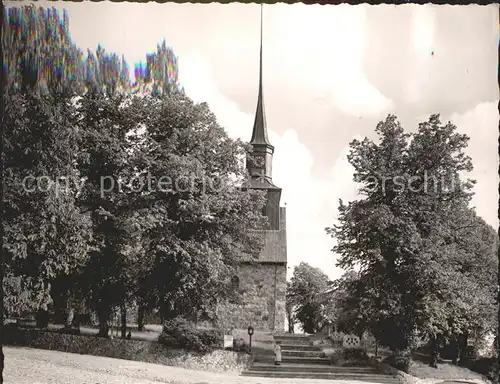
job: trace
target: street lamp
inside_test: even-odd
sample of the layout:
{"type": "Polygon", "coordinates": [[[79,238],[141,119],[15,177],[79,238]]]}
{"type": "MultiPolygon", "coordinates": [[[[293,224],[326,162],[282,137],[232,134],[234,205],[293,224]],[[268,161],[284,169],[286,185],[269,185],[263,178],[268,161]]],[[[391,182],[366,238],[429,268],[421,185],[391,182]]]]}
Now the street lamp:
{"type": "Polygon", "coordinates": [[[254,330],[252,326],[249,326],[248,328],[249,342],[249,346],[251,352],[252,344],[252,336],[254,332],[254,330]]]}

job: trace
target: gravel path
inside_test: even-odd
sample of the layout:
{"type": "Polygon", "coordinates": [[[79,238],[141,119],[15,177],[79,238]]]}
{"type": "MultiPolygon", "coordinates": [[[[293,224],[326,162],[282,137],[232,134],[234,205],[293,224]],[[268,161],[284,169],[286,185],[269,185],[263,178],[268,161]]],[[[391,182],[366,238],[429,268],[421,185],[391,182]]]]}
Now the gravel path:
{"type": "MultiPolygon", "coordinates": [[[[188,370],[181,368],[102,357],[26,348],[4,347],[5,359],[4,384],[11,384],[150,384],[280,384],[313,384],[323,383],[324,381],[301,379],[275,379],[242,377],[234,375],[188,370]]],[[[359,382],[349,381],[337,381],[338,384],[359,384],[359,382]]]]}

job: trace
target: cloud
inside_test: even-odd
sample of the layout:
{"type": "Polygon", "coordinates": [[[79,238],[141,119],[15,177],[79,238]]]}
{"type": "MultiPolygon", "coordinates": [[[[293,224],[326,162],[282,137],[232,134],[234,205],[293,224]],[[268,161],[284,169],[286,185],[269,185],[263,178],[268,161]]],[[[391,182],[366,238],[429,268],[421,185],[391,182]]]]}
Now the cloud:
{"type": "Polygon", "coordinates": [[[430,61],[433,57],[432,53],[435,47],[435,29],[436,23],[434,10],[430,7],[417,7],[412,8],[411,19],[411,51],[413,55],[413,59],[409,64],[411,76],[408,76],[404,89],[407,102],[414,103],[419,101],[422,96],[422,91],[428,83],[431,74],[430,61]]]}
{"type": "Polygon", "coordinates": [[[196,102],[207,102],[212,112],[216,115],[219,122],[226,130],[229,136],[235,138],[240,138],[246,141],[250,139],[252,131],[254,117],[241,111],[238,105],[225,97],[219,92],[213,81],[212,69],[209,62],[203,56],[196,52],[184,56],[179,72],[179,79],[189,97],[196,102]]]}
{"type": "Polygon", "coordinates": [[[414,7],[412,11],[411,25],[412,47],[416,54],[425,58],[428,58],[430,53],[434,47],[435,41],[435,15],[432,7],[414,7]]]}
{"type": "Polygon", "coordinates": [[[335,255],[331,252],[334,242],[325,232],[325,227],[332,225],[337,218],[338,199],[353,200],[356,196],[356,186],[352,180],[353,169],[347,161],[348,146],[342,150],[333,167],[328,178],[316,177],[312,171],[314,162],[314,158],[309,148],[299,141],[297,134],[294,130],[288,129],[280,136],[273,134],[276,147],[274,179],[279,186],[283,188],[283,196],[282,201],[286,202],[287,212],[287,225],[289,264],[291,268],[303,261],[321,269],[332,278],[340,277],[341,271],[335,267],[335,255]]]}
{"type": "Polygon", "coordinates": [[[276,35],[270,38],[271,47],[265,50],[271,57],[265,64],[267,73],[280,73],[289,83],[291,78],[295,89],[310,90],[323,95],[323,101],[349,115],[356,116],[380,116],[393,108],[393,102],[387,98],[369,82],[361,66],[363,57],[365,37],[365,11],[363,7],[340,6],[336,7],[314,6],[296,5],[279,5],[269,9],[271,19],[279,26],[276,35]]]}
{"type": "Polygon", "coordinates": [[[499,159],[498,156],[498,123],[499,119],[498,108],[496,103],[491,102],[478,104],[472,109],[462,114],[454,114],[449,118],[457,127],[460,132],[474,138],[470,140],[466,153],[472,158],[474,169],[468,176],[477,180],[474,190],[475,194],[471,204],[476,207],[476,211],[485,221],[496,229],[499,223],[498,216],[498,192],[499,180],[497,171],[499,159]]]}

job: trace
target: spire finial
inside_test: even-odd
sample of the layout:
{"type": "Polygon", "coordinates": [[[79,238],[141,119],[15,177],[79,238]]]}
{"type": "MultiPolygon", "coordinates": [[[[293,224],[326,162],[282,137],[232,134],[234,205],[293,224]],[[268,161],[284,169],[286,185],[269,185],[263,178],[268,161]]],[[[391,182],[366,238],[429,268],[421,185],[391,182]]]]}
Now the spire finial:
{"type": "Polygon", "coordinates": [[[262,58],[263,34],[263,4],[261,4],[261,11],[260,30],[260,56],[259,75],[259,93],[261,92],[262,84],[262,58]]]}
{"type": "Polygon", "coordinates": [[[260,46],[259,69],[259,86],[257,107],[256,112],[255,119],[252,136],[250,144],[259,144],[266,145],[272,147],[268,139],[263,97],[263,81],[262,77],[263,69],[263,59],[262,61],[263,53],[263,4],[261,4],[260,36],[260,46]]]}

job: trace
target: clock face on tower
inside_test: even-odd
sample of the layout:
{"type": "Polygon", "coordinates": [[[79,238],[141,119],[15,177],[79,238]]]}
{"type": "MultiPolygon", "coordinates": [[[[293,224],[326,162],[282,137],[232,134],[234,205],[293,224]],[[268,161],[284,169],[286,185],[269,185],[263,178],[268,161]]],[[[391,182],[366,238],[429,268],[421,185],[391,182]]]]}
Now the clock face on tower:
{"type": "Polygon", "coordinates": [[[253,163],[254,161],[254,166],[259,167],[263,167],[265,163],[265,158],[262,156],[254,156],[253,163]]]}

